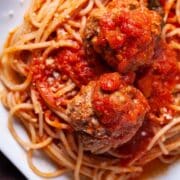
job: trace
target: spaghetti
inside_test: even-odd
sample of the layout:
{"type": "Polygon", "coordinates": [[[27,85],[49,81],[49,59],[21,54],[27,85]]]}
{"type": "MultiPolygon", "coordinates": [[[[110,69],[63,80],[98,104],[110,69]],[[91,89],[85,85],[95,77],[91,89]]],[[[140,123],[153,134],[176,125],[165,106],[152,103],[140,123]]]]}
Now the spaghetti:
{"type": "MultiPolygon", "coordinates": [[[[143,171],[143,166],[151,161],[158,158],[166,163],[171,163],[180,153],[180,126],[179,107],[180,109],[179,79],[175,83],[175,87],[172,88],[173,101],[165,108],[161,108],[161,114],[149,113],[146,120],[138,126],[136,135],[133,135],[132,139],[119,147],[113,148],[100,148],[98,153],[94,153],[87,150],[71,124],[71,116],[67,112],[68,105],[72,102],[73,99],[82,95],[81,88],[105,72],[110,72],[107,67],[103,67],[99,68],[99,63],[92,52],[90,61],[92,68],[87,67],[86,54],[82,48],[84,41],[84,36],[89,18],[95,9],[104,12],[111,2],[108,0],[32,0],[31,4],[24,17],[24,21],[21,25],[10,32],[1,55],[0,68],[1,69],[0,78],[4,86],[4,90],[1,96],[2,103],[10,112],[8,123],[9,130],[18,143],[26,150],[30,168],[38,175],[47,178],[59,176],[65,173],[73,172],[75,180],[80,179],[82,175],[94,180],[107,179],[128,179],[138,177],[143,171]],[[38,149],[44,151],[53,161],[58,167],[57,171],[53,172],[41,172],[32,162],[33,152],[38,149]],[[15,129],[13,123],[17,119],[25,128],[29,137],[29,142],[24,142],[15,129]]],[[[180,20],[180,0],[167,0],[165,1],[160,1],[164,12],[164,25],[161,32],[162,40],[168,44],[176,52],[178,57],[180,48],[179,40],[180,30],[179,26],[180,20]]],[[[117,89],[116,85],[111,87],[105,85],[99,80],[98,82],[103,89],[110,92],[117,89]]],[[[128,83],[134,84],[134,75],[132,74],[124,77],[128,83]]],[[[148,2],[146,1],[140,1],[140,8],[144,9],[148,2]]],[[[97,104],[98,112],[103,113],[104,112],[97,104]]],[[[151,105],[155,101],[152,95],[151,105]]],[[[104,116],[103,122],[109,120],[104,116]]],[[[137,2],[134,0],[135,4],[131,8],[133,9],[137,2]]],[[[142,110],[147,112],[148,107],[142,110]]],[[[150,70],[147,76],[153,72],[150,70]]],[[[179,78],[179,72],[175,75],[179,78]]],[[[145,94],[141,88],[141,86],[138,88],[145,94]]],[[[115,81],[110,78],[110,82],[115,81]]],[[[95,119],[92,123],[96,124],[95,119]]]]}

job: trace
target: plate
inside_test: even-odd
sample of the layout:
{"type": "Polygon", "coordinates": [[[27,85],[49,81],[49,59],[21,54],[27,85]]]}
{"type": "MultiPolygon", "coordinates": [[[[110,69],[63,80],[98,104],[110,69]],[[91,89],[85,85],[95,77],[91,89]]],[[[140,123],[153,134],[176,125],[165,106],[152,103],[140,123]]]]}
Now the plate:
{"type": "MultiPolygon", "coordinates": [[[[6,111],[4,107],[0,104],[0,131],[1,135],[0,144],[0,149],[13,164],[29,179],[35,180],[39,180],[43,178],[36,176],[29,167],[27,163],[27,159],[26,154],[25,152],[13,138],[10,133],[7,127],[8,112],[6,111]]],[[[30,0],[0,0],[0,49],[1,49],[9,31],[16,26],[22,22],[24,12],[30,2],[30,0]]],[[[153,176],[155,175],[149,175],[151,176],[147,178],[150,180],[154,179],[159,180],[179,180],[180,178],[180,161],[177,162],[169,166],[167,170],[164,173],[164,171],[159,175],[153,176]]],[[[38,159],[37,157],[36,163],[44,170],[51,171],[54,169],[53,168],[50,163],[43,158],[39,157],[38,159]]],[[[53,178],[53,180],[60,179],[58,180],[72,179],[65,176],[61,176],[61,178],[53,178]]],[[[19,129],[18,133],[20,133],[23,135],[26,133],[21,129],[19,129]]]]}

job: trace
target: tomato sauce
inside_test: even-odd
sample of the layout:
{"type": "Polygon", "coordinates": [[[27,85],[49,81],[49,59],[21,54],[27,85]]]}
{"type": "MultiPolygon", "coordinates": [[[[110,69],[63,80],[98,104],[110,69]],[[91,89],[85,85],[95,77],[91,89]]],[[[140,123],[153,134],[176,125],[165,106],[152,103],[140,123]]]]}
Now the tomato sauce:
{"type": "Polygon", "coordinates": [[[108,64],[114,67],[118,68],[118,72],[125,72],[129,71],[132,67],[137,69],[134,67],[149,63],[152,57],[153,53],[154,42],[154,38],[151,33],[152,23],[152,17],[151,11],[145,11],[135,10],[133,11],[121,11],[115,15],[107,13],[99,22],[100,28],[100,32],[96,40],[97,41],[93,41],[95,48],[98,52],[100,48],[104,49],[111,50],[112,55],[108,55],[108,64]],[[114,59],[113,56],[116,56],[117,59],[114,59]]]}
{"type": "Polygon", "coordinates": [[[116,130],[126,125],[124,124],[131,125],[130,124],[135,126],[138,121],[140,113],[144,111],[147,111],[148,107],[148,106],[145,99],[138,90],[129,86],[130,87],[126,87],[128,86],[118,73],[108,73],[110,74],[105,74],[101,76],[99,81],[98,81],[94,90],[93,96],[92,98],[93,106],[99,117],[100,122],[111,131],[116,130]],[[137,99],[140,103],[135,105],[133,102],[133,98],[137,99]],[[129,112],[131,111],[132,113],[129,112]]]}
{"type": "Polygon", "coordinates": [[[121,164],[126,165],[127,165],[132,162],[139,159],[141,157],[145,154],[148,146],[154,135],[152,128],[153,125],[152,125],[150,121],[146,120],[145,120],[142,126],[138,131],[134,137],[127,143],[122,146],[119,147],[116,151],[117,154],[123,157],[126,157],[121,159],[121,164]]]}
{"type": "Polygon", "coordinates": [[[53,108],[57,108],[60,104],[64,106],[66,104],[65,101],[65,97],[59,97],[55,94],[61,89],[62,85],[64,85],[68,79],[71,79],[77,86],[79,88],[83,85],[85,85],[89,83],[89,81],[96,79],[101,73],[105,72],[106,67],[93,57],[90,59],[87,58],[83,49],[77,49],[65,48],[55,52],[49,57],[43,60],[44,59],[38,58],[34,58],[31,67],[32,65],[33,80],[35,83],[41,95],[46,101],[49,105],[53,106],[53,108]]]}
{"type": "Polygon", "coordinates": [[[114,129],[115,128],[117,124],[116,124],[119,118],[118,114],[116,111],[115,104],[110,100],[110,96],[102,95],[103,94],[99,91],[104,91],[108,93],[112,93],[117,90],[118,90],[121,84],[120,75],[117,73],[112,73],[111,75],[107,74],[101,76],[99,81],[94,91],[93,99],[93,103],[94,107],[98,113],[101,117],[100,119],[101,123],[107,126],[110,125],[112,129],[114,125],[114,129]]]}
{"type": "Polygon", "coordinates": [[[138,81],[138,86],[148,100],[151,108],[150,113],[157,115],[155,116],[159,116],[159,110],[162,108],[166,108],[167,113],[169,113],[173,115],[173,110],[169,109],[169,105],[173,103],[173,98],[172,94],[173,90],[174,89],[176,84],[180,83],[180,72],[178,68],[178,65],[176,57],[176,53],[165,44],[162,42],[160,42],[154,56],[154,61],[152,65],[142,76],[138,81]]]}
{"type": "Polygon", "coordinates": [[[125,83],[120,79],[120,78],[119,74],[115,73],[113,73],[113,75],[112,73],[110,77],[109,74],[105,74],[100,77],[100,86],[103,91],[107,91],[111,93],[119,89],[120,85],[125,83]]]}
{"type": "MultiPolygon", "coordinates": [[[[92,64],[88,61],[84,51],[83,49],[64,49],[59,51],[57,57],[56,56],[57,62],[57,66],[60,71],[65,74],[73,80],[78,86],[85,85],[91,80],[92,80],[97,76],[97,72],[94,69],[93,64],[92,64]]],[[[92,61],[94,61],[93,59],[92,61]]]]}
{"type": "Polygon", "coordinates": [[[53,89],[56,91],[58,90],[58,86],[62,83],[62,81],[60,77],[56,78],[53,77],[53,73],[55,72],[59,73],[59,71],[57,68],[57,63],[53,58],[49,58],[45,60],[44,60],[40,58],[34,58],[31,67],[32,65],[31,71],[32,69],[33,77],[33,82],[35,86],[44,100],[46,101],[46,103],[56,109],[58,105],[62,103],[62,98],[56,98],[54,94],[53,89]]]}

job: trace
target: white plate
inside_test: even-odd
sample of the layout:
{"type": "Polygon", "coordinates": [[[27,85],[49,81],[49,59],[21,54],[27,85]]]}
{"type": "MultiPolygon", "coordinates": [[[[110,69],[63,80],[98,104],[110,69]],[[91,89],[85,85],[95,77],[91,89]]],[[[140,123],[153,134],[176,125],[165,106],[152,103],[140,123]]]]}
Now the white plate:
{"type": "MultiPolygon", "coordinates": [[[[8,113],[0,103],[0,149],[9,159],[28,179],[37,180],[43,179],[34,174],[27,164],[27,160],[25,152],[16,142],[12,137],[8,130],[7,125],[7,121],[8,113]]],[[[7,36],[8,32],[22,21],[22,18],[25,10],[30,1],[31,0],[24,0],[24,3],[19,3],[22,1],[20,0],[0,0],[0,48],[1,48],[7,36]]],[[[179,180],[180,178],[180,160],[179,162],[170,166],[167,171],[162,174],[163,175],[159,175],[154,179],[163,180],[179,180]]],[[[51,170],[52,169],[48,162],[43,160],[39,158],[38,161],[38,165],[39,163],[41,167],[45,167],[43,169],[51,170]]],[[[59,179],[63,180],[68,178],[64,176],[60,178],[57,179],[59,179]]],[[[24,132],[20,130],[20,133],[24,134],[24,132]]],[[[153,177],[149,177],[150,180],[153,177]]]]}

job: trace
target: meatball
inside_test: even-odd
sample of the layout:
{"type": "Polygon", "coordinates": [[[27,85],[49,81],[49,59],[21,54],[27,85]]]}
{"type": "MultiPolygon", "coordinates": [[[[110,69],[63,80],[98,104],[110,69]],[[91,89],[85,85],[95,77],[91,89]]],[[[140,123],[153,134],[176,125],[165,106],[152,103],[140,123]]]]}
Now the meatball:
{"type": "Polygon", "coordinates": [[[70,102],[68,106],[67,113],[71,120],[71,124],[77,133],[81,140],[83,144],[85,149],[95,153],[102,153],[125,143],[132,139],[132,138],[141,126],[145,115],[149,108],[148,104],[146,100],[139,90],[131,86],[126,84],[122,77],[117,73],[109,73],[100,76],[98,80],[92,81],[86,86],[82,87],[80,93],[70,102]]]}
{"type": "Polygon", "coordinates": [[[88,19],[84,35],[83,36],[84,40],[84,44],[86,51],[89,56],[94,52],[102,56],[102,57],[110,66],[114,68],[121,73],[132,71],[134,71],[140,66],[150,63],[154,52],[154,47],[159,36],[161,31],[161,18],[156,11],[152,11],[141,5],[138,1],[134,0],[130,0],[124,1],[115,0],[108,4],[107,9],[97,10],[93,11],[88,19]]]}

